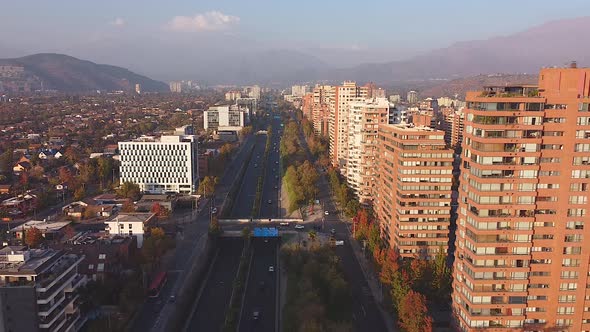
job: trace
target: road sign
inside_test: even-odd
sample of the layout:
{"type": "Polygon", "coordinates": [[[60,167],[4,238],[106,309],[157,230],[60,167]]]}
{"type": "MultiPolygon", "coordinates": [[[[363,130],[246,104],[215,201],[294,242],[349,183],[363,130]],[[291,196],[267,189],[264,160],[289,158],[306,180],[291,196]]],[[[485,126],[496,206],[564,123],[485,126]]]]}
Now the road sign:
{"type": "Polygon", "coordinates": [[[277,237],[279,236],[278,231],[278,229],[273,227],[272,228],[268,227],[264,227],[260,228],[254,228],[253,232],[253,236],[256,237],[277,237]]]}

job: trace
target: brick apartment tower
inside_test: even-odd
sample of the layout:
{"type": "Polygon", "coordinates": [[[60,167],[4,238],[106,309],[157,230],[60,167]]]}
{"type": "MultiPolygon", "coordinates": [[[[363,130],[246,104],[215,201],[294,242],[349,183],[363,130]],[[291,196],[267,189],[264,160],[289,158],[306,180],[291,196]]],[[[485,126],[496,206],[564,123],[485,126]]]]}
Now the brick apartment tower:
{"type": "Polygon", "coordinates": [[[543,68],[539,75],[539,86],[518,86],[488,87],[482,92],[467,93],[463,144],[452,299],[458,327],[463,331],[547,331],[590,331],[590,286],[589,273],[590,245],[585,245],[590,239],[590,223],[587,198],[590,183],[590,68],[543,68]]]}
{"type": "Polygon", "coordinates": [[[442,248],[446,253],[448,246],[450,219],[453,151],[447,148],[444,139],[444,132],[427,127],[417,127],[411,124],[379,125],[378,136],[378,176],[375,187],[374,209],[384,237],[391,248],[396,249],[403,258],[420,257],[428,258],[434,256],[442,248]]]}

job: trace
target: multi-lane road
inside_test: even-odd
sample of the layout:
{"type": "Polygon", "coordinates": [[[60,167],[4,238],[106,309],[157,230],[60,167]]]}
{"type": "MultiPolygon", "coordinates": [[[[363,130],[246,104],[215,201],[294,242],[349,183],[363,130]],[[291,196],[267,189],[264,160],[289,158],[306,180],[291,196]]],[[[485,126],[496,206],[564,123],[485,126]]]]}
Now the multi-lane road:
{"type": "MultiPolygon", "coordinates": [[[[255,238],[251,241],[253,258],[246,285],[245,296],[239,320],[239,331],[253,331],[270,332],[278,330],[277,309],[278,293],[278,284],[280,273],[278,263],[278,251],[280,244],[280,239],[273,239],[255,238]]],[[[272,132],[268,157],[264,180],[260,213],[260,218],[271,219],[279,217],[279,201],[280,178],[279,161],[280,129],[281,119],[272,117],[272,132]]]]}

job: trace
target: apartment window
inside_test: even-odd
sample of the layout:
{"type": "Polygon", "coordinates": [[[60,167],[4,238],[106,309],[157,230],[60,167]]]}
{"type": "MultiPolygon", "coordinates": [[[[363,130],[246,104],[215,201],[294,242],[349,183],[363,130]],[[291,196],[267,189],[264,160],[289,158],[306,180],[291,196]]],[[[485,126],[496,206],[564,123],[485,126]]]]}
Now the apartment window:
{"type": "Polygon", "coordinates": [[[579,106],[578,111],[583,112],[588,112],[589,110],[589,106],[590,104],[588,103],[579,103],[579,106]]]}
{"type": "Polygon", "coordinates": [[[574,314],[574,307],[558,307],[557,312],[558,314],[563,315],[570,315],[574,314]]]}
{"type": "Polygon", "coordinates": [[[556,322],[556,326],[571,326],[573,324],[573,320],[571,319],[557,319],[556,322]]]}
{"type": "Polygon", "coordinates": [[[560,291],[569,291],[576,290],[577,288],[577,283],[561,283],[560,286],[560,291]]]}
{"type": "Polygon", "coordinates": [[[99,254],[99,259],[103,260],[106,259],[106,254],[99,254]]]}
{"type": "Polygon", "coordinates": [[[562,295],[558,297],[558,302],[561,303],[572,303],[576,302],[576,295],[562,295]]]}
{"type": "MultiPolygon", "coordinates": [[[[562,266],[567,267],[579,267],[580,265],[580,260],[578,259],[574,259],[566,258],[562,260],[562,266]]],[[[563,272],[562,273],[563,275],[563,272]]]]}
{"type": "Polygon", "coordinates": [[[589,125],[590,123],[590,117],[578,117],[577,120],[577,125],[589,125]]]}
{"type": "Polygon", "coordinates": [[[579,272],[575,271],[562,271],[561,274],[561,279],[577,279],[579,275],[579,272]]]}

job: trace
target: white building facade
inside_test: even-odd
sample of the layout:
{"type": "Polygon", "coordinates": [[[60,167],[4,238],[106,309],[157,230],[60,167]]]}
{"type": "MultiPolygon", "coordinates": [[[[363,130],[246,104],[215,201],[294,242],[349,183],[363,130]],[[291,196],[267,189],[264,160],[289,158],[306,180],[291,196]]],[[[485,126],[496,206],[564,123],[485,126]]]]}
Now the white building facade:
{"type": "Polygon", "coordinates": [[[207,111],[204,112],[204,130],[210,129],[215,130],[221,127],[244,127],[248,118],[248,108],[241,108],[236,105],[224,105],[220,106],[215,106],[209,107],[207,111]]]}
{"type": "Polygon", "coordinates": [[[375,159],[378,148],[377,144],[378,138],[378,128],[380,124],[387,124],[390,104],[386,98],[377,98],[375,99],[370,99],[360,102],[351,102],[349,108],[348,133],[348,154],[346,160],[346,177],[348,185],[353,189],[360,202],[364,204],[369,204],[372,199],[372,194],[376,169],[375,159]]]}
{"type": "Polygon", "coordinates": [[[196,191],[198,176],[197,160],[198,152],[197,137],[192,135],[181,135],[177,136],[162,136],[159,141],[140,141],[118,142],[121,160],[120,169],[121,182],[131,182],[139,185],[141,191],[157,194],[163,194],[169,192],[174,192],[184,194],[190,194],[196,191]]]}

